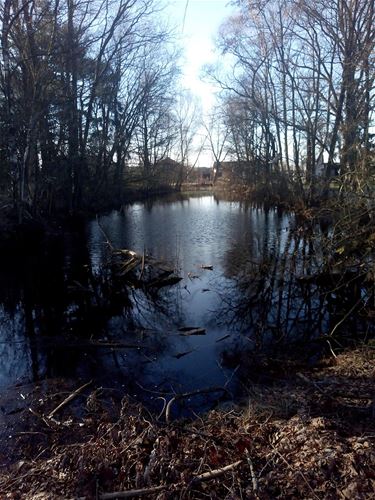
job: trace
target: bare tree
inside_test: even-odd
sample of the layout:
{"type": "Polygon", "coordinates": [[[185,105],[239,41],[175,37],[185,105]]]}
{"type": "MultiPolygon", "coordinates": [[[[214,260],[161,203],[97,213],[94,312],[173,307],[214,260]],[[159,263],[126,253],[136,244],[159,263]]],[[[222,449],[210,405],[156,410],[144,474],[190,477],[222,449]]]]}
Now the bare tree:
{"type": "MultiPolygon", "coordinates": [[[[171,36],[166,28],[154,22],[159,8],[155,1],[115,0],[3,0],[0,4],[0,25],[1,41],[0,64],[0,101],[1,155],[3,178],[12,190],[21,221],[25,211],[35,212],[41,209],[68,209],[73,211],[98,198],[98,194],[111,198],[110,192],[113,188],[119,198],[123,195],[125,165],[134,151],[137,133],[147,111],[166,130],[168,119],[170,136],[172,131],[171,88],[175,81],[176,69],[172,69],[172,55],[169,44],[171,36]],[[163,59],[169,50],[168,63],[163,67],[163,59]],[[145,102],[153,102],[149,109],[145,102]],[[164,97],[162,89],[169,95],[164,97]]],[[[160,146],[157,155],[161,154],[161,143],[157,137],[161,128],[155,125],[152,134],[154,155],[156,143],[160,146]]]]}
{"type": "Polygon", "coordinates": [[[177,132],[176,145],[176,157],[180,165],[179,173],[175,187],[179,188],[190,172],[196,165],[203,149],[205,140],[197,140],[202,121],[202,113],[199,102],[190,91],[184,90],[177,95],[175,106],[175,120],[177,132]]]}
{"type": "Polygon", "coordinates": [[[206,131],[209,147],[214,159],[214,182],[221,174],[221,165],[228,153],[227,147],[227,141],[229,134],[229,130],[223,119],[223,114],[221,108],[216,108],[209,118],[208,122],[204,123],[204,127],[206,131]]]}
{"type": "MultiPolygon", "coordinates": [[[[374,66],[373,62],[374,42],[374,1],[359,0],[319,1],[313,3],[302,0],[276,0],[248,2],[238,1],[239,13],[225,22],[220,31],[218,44],[224,56],[230,54],[231,71],[224,77],[215,72],[210,72],[225,92],[225,100],[235,96],[243,103],[244,109],[252,110],[252,120],[257,122],[255,129],[258,135],[257,146],[252,140],[252,147],[260,149],[265,165],[275,165],[297,181],[296,186],[300,195],[307,201],[316,197],[317,164],[322,162],[323,154],[328,157],[327,176],[331,170],[330,166],[339,158],[342,174],[350,172],[352,181],[363,174],[364,165],[368,165],[370,142],[369,128],[373,117],[373,102],[374,66]]],[[[234,106],[227,108],[227,113],[233,112],[234,106]]]]}

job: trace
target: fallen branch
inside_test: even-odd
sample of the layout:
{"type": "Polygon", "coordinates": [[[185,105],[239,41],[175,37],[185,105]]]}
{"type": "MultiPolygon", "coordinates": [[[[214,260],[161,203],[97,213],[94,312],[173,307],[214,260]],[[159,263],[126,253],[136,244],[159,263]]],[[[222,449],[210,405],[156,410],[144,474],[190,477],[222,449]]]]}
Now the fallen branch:
{"type": "Polygon", "coordinates": [[[311,380],[303,374],[299,372],[296,375],[298,378],[304,382],[309,385],[313,385],[319,392],[325,395],[327,394],[325,392],[315,381],[311,380]]]}
{"type": "MultiPolygon", "coordinates": [[[[175,489],[183,487],[183,483],[177,483],[173,484],[163,485],[148,488],[138,489],[108,493],[101,494],[98,498],[101,500],[113,500],[119,498],[128,498],[135,497],[144,496],[160,492],[166,489],[175,489]]],[[[194,477],[190,484],[192,485],[197,483],[206,481],[214,479],[239,466],[242,462],[242,460],[237,461],[224,467],[203,473],[194,477]]],[[[86,497],[81,497],[83,498],[77,500],[85,500],[86,497]]]]}
{"type": "Polygon", "coordinates": [[[192,483],[193,484],[217,478],[224,474],[224,473],[233,469],[239,466],[242,462],[242,460],[240,460],[236,462],[228,465],[224,467],[207,472],[201,474],[193,478],[192,483]]]}
{"type": "MultiPolygon", "coordinates": [[[[35,416],[41,419],[49,429],[52,429],[51,424],[51,422],[43,415],[37,412],[30,407],[28,408],[30,412],[31,413],[35,416]]],[[[53,422],[57,423],[54,421],[53,421],[53,422]]]]}
{"type": "Polygon", "coordinates": [[[86,383],[77,389],[72,393],[63,401],[53,410],[49,413],[48,418],[48,419],[52,419],[55,414],[61,409],[71,402],[74,399],[87,387],[92,384],[92,380],[87,383],[86,383]]]}
{"type": "Polygon", "coordinates": [[[256,475],[254,469],[253,463],[251,459],[250,453],[249,453],[248,449],[245,450],[247,461],[249,466],[251,479],[252,481],[252,486],[254,494],[257,496],[258,487],[258,483],[256,475]]]}
{"type": "MultiPolygon", "coordinates": [[[[148,495],[162,491],[170,487],[172,485],[162,485],[154,487],[139,489],[130,490],[121,492],[115,492],[102,494],[97,497],[101,500],[109,500],[119,498],[127,498],[143,496],[148,495]]],[[[85,499],[80,499],[83,500],[85,499]]]]}

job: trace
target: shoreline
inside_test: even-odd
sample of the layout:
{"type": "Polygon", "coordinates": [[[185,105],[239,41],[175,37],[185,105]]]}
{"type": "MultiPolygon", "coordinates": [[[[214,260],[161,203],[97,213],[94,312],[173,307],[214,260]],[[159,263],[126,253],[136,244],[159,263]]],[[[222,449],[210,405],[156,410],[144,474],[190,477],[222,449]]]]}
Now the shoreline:
{"type": "Polygon", "coordinates": [[[248,397],[241,401],[223,405],[196,419],[165,422],[165,414],[157,416],[129,398],[116,395],[117,402],[108,405],[109,393],[92,385],[85,387],[76,398],[56,411],[57,406],[78,388],[83,381],[71,381],[63,388],[56,386],[41,399],[38,393],[20,388],[25,399],[20,399],[23,408],[18,407],[17,417],[24,427],[7,428],[5,432],[13,438],[2,442],[8,445],[5,456],[14,455],[13,463],[3,464],[0,470],[0,492],[6,498],[115,498],[107,495],[120,491],[124,496],[156,498],[162,490],[167,499],[184,492],[186,498],[200,498],[207,491],[221,498],[242,496],[248,498],[370,498],[375,490],[375,482],[372,472],[375,465],[375,429],[373,401],[375,349],[370,345],[323,359],[315,368],[299,370],[286,365],[273,373],[269,384],[248,383],[248,397]]]}

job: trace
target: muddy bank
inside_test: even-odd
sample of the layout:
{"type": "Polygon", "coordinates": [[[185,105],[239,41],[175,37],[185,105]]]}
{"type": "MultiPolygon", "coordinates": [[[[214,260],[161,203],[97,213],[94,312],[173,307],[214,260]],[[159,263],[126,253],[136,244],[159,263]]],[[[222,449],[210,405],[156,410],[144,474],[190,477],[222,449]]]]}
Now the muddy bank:
{"type": "Polygon", "coordinates": [[[128,397],[123,399],[121,391],[110,393],[107,389],[88,385],[73,399],[59,408],[81,384],[72,381],[59,388],[57,380],[42,397],[39,387],[20,388],[17,412],[8,415],[2,441],[0,492],[3,498],[99,498],[144,497],[151,498],[186,498],[373,498],[375,490],[375,471],[374,375],[375,349],[367,347],[326,359],[314,368],[302,371],[289,370],[284,366],[268,385],[248,384],[248,396],[238,404],[227,403],[193,420],[166,422],[167,403],[189,405],[190,397],[176,401],[176,395],[160,394],[161,410],[158,415],[151,413],[128,397]]]}

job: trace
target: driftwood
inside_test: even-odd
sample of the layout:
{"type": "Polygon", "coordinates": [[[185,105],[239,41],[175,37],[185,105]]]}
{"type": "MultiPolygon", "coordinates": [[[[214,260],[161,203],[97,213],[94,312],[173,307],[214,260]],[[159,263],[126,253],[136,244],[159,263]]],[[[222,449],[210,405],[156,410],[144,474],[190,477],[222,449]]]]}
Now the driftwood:
{"type": "Polygon", "coordinates": [[[163,278],[159,278],[159,277],[153,280],[149,283],[146,283],[147,288],[148,287],[161,288],[167,286],[172,286],[176,284],[182,280],[182,278],[177,276],[169,276],[171,277],[163,278]]]}
{"type": "Polygon", "coordinates": [[[136,255],[132,255],[128,258],[124,258],[126,259],[120,264],[118,271],[117,269],[117,275],[121,277],[125,276],[135,269],[140,265],[142,261],[140,257],[136,255]]]}
{"type": "Polygon", "coordinates": [[[77,340],[76,342],[72,341],[64,344],[64,346],[73,347],[82,347],[87,348],[91,347],[96,348],[101,348],[122,349],[126,348],[129,349],[138,349],[144,347],[139,344],[135,344],[113,341],[102,341],[98,340],[96,341],[92,340],[82,341],[77,340]]]}
{"type": "Polygon", "coordinates": [[[131,284],[137,287],[154,288],[158,289],[163,287],[175,285],[183,279],[175,275],[173,269],[168,269],[163,264],[159,263],[144,253],[141,255],[131,250],[112,250],[111,266],[115,277],[121,279],[125,278],[131,284]]]}
{"type": "Polygon", "coordinates": [[[81,386],[72,393],[63,401],[53,410],[49,413],[48,418],[48,419],[52,419],[55,414],[61,409],[64,407],[74,399],[86,388],[90,385],[92,384],[92,380],[87,383],[81,386]]]}
{"type": "MultiPolygon", "coordinates": [[[[143,345],[135,343],[128,343],[115,341],[105,340],[97,340],[72,338],[68,336],[53,336],[42,339],[34,339],[30,342],[37,345],[43,342],[43,345],[54,346],[58,346],[63,345],[64,347],[75,348],[99,348],[122,349],[139,349],[144,347],[143,345]]],[[[27,340],[20,341],[11,341],[10,344],[22,344],[27,342],[27,340]]],[[[2,343],[0,341],[0,346],[2,343]]]]}
{"type": "Polygon", "coordinates": [[[145,251],[144,249],[142,256],[141,262],[140,279],[142,279],[145,267],[145,251]]]}

